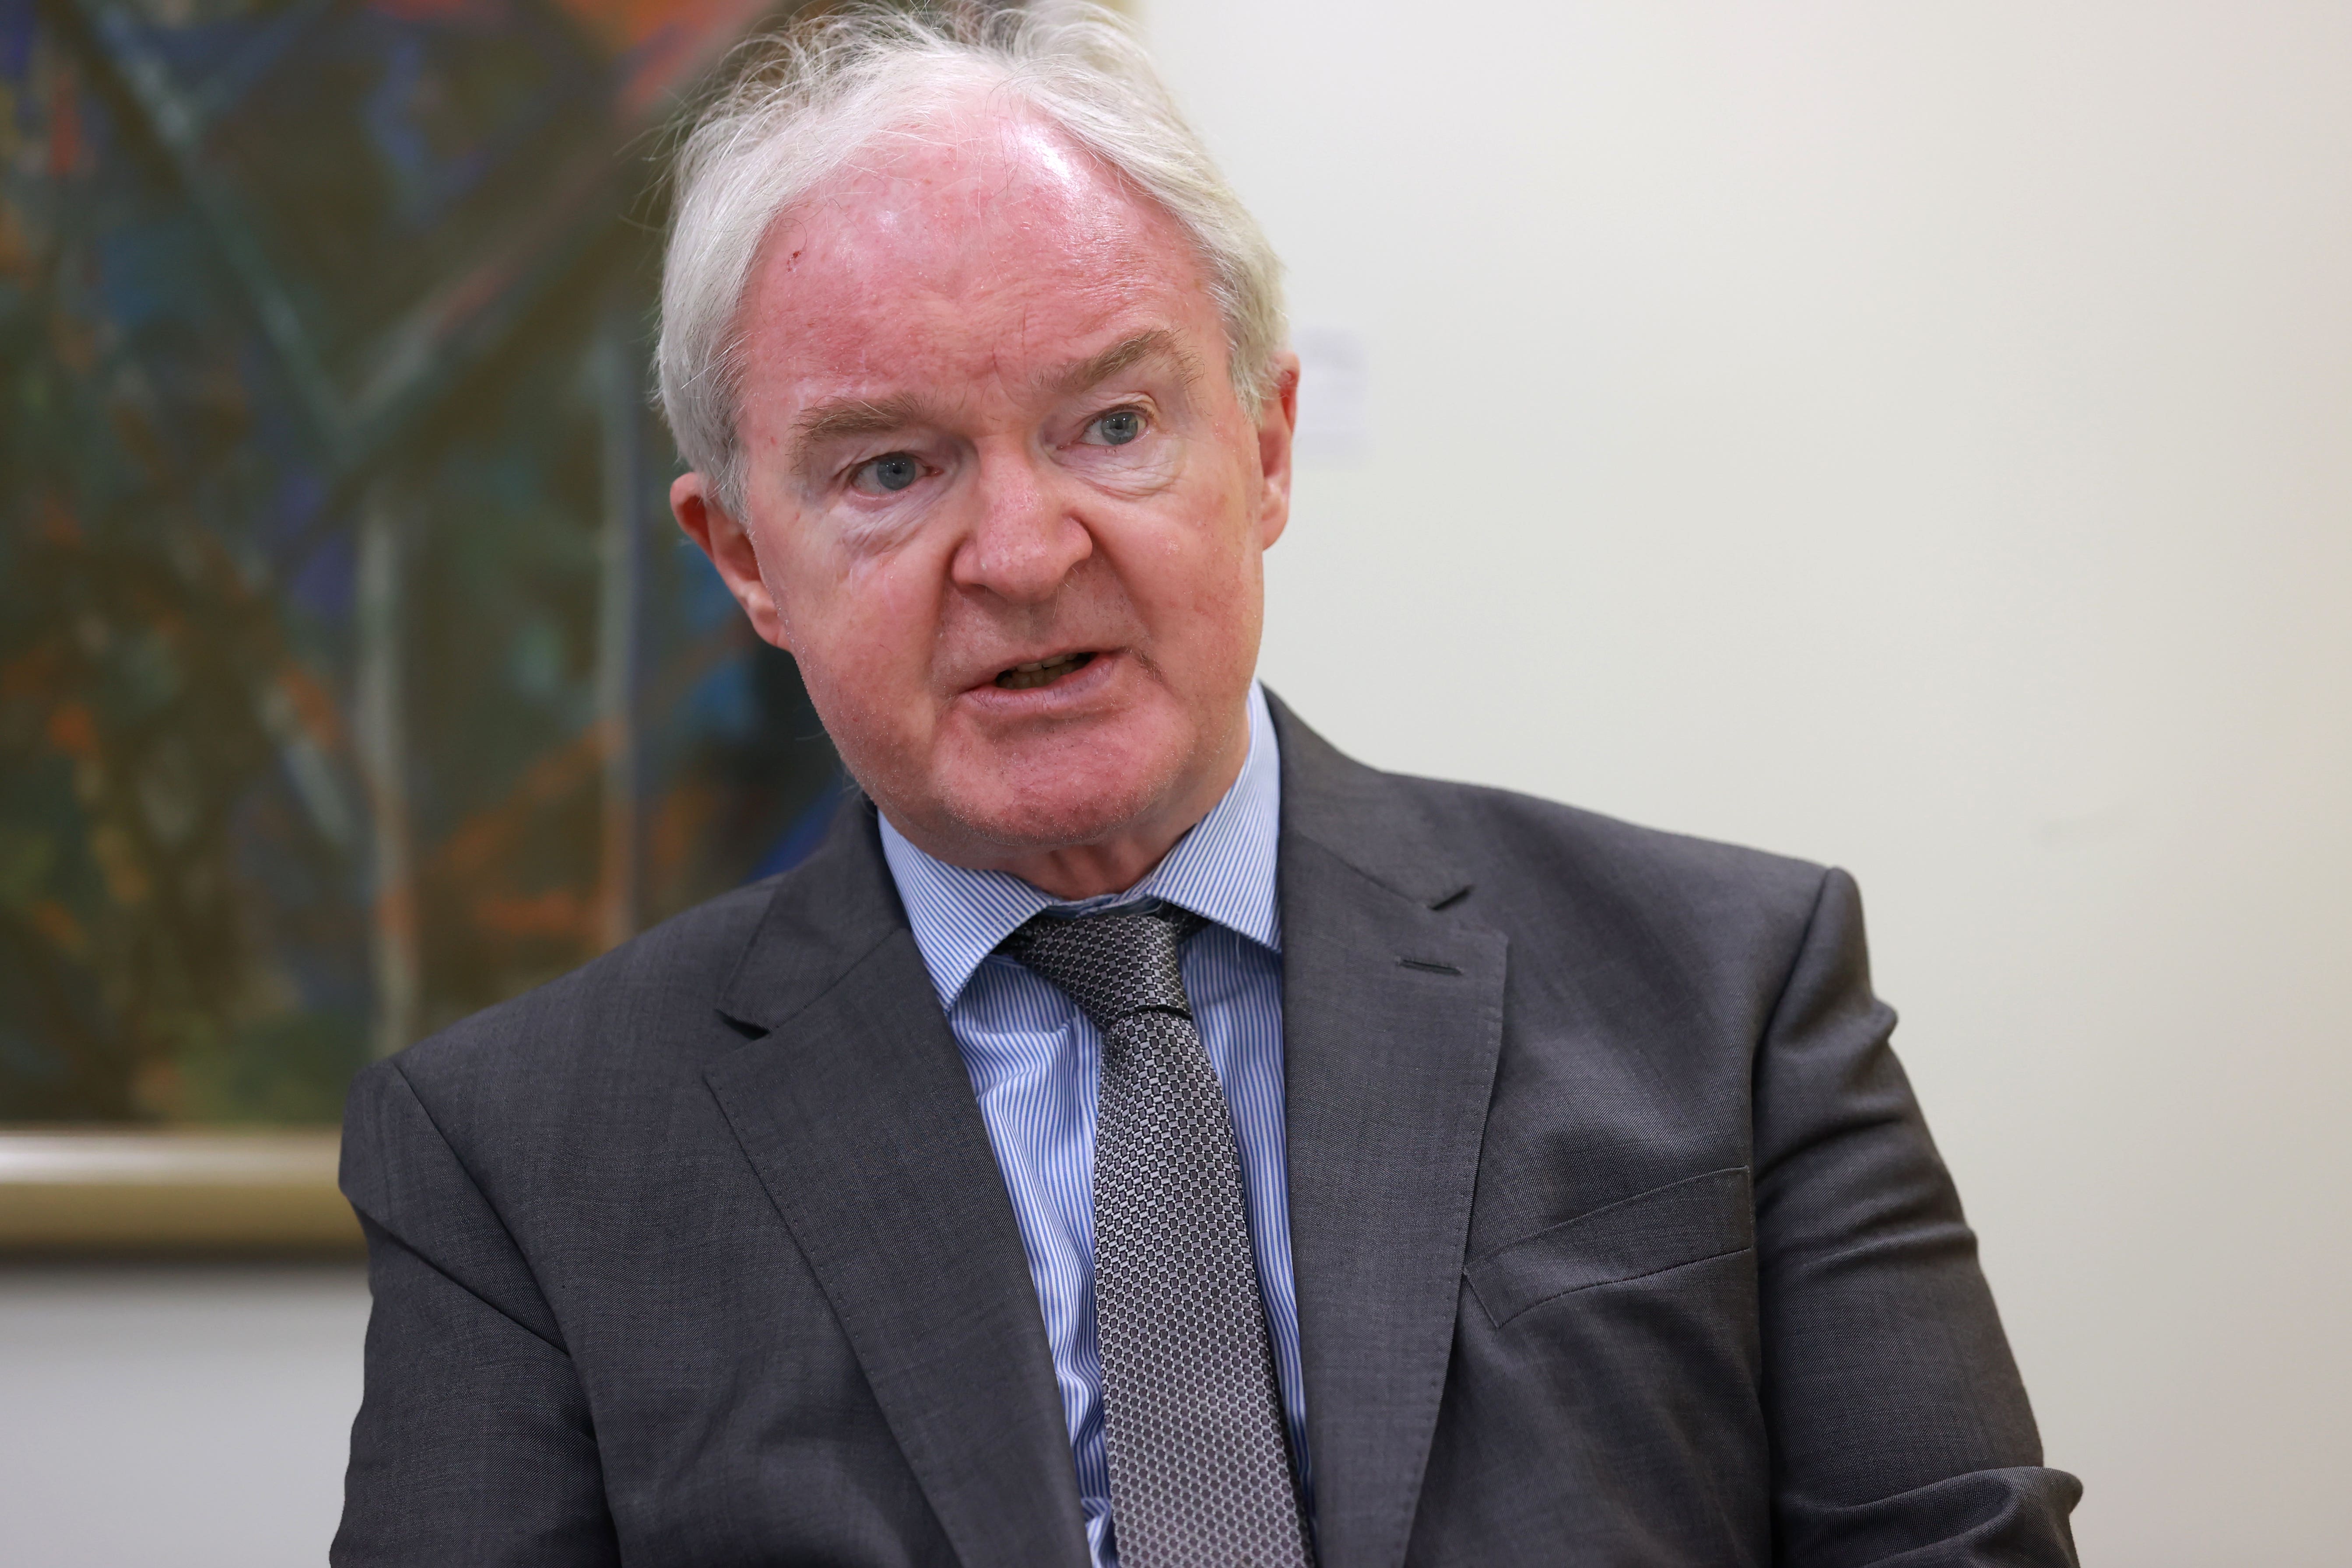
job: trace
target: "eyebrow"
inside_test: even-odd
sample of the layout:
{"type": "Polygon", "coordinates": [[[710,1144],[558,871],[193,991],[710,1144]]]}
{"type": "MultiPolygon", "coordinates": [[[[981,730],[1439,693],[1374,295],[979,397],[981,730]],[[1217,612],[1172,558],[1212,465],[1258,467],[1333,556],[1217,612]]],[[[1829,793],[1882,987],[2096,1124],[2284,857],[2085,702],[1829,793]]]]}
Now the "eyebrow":
{"type": "Polygon", "coordinates": [[[1119,342],[1071,369],[1057,380],[1064,392],[1082,391],[1150,359],[1157,357],[1171,361],[1187,384],[1198,378],[1199,362],[1182,344],[1175,333],[1162,327],[1140,332],[1119,342]]]}
{"type": "Polygon", "coordinates": [[[887,434],[920,422],[921,411],[914,397],[902,395],[878,400],[845,399],[817,405],[803,413],[795,424],[795,453],[803,460],[814,448],[829,442],[857,437],[887,434]]]}

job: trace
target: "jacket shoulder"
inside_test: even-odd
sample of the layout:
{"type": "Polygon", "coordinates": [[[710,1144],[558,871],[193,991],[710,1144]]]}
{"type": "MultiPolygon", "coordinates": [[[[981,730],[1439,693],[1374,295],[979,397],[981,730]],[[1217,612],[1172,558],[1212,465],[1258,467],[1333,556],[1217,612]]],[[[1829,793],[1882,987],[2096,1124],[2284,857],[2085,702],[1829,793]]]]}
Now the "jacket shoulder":
{"type": "Polygon", "coordinates": [[[1823,907],[1858,910],[1850,878],[1803,859],[1628,823],[1607,816],[1501,789],[1399,777],[1395,781],[1468,887],[1457,903],[1461,913],[1508,933],[1517,951],[1542,971],[1579,973],[1612,991],[1628,988],[1662,999],[1672,1010],[1737,1018],[1737,1034],[1748,1038],[1769,1017],[1823,907]]]}
{"type": "Polygon", "coordinates": [[[1649,920],[1726,916],[1795,918],[1801,927],[1832,872],[1804,860],[1645,826],[1514,791],[1381,771],[1348,757],[1270,696],[1284,757],[1286,832],[1297,828],[1398,890],[1471,906],[1496,916],[1623,915],[1649,920]]]}
{"type": "Polygon", "coordinates": [[[1488,871],[1565,875],[1637,894],[1646,889],[1678,901],[1798,899],[1809,907],[1827,868],[1818,863],[1739,845],[1652,827],[1537,796],[1498,788],[1401,775],[1389,775],[1415,803],[1440,839],[1488,871]]]}
{"type": "Polygon", "coordinates": [[[489,1086],[498,1078],[574,1073],[589,1066],[626,1067],[628,1058],[663,1056],[702,1035],[730,1045],[740,1040],[716,1015],[716,998],[789,872],[731,890],[663,921],[566,974],[468,1016],[402,1050],[371,1071],[394,1070],[416,1084],[489,1086]]]}

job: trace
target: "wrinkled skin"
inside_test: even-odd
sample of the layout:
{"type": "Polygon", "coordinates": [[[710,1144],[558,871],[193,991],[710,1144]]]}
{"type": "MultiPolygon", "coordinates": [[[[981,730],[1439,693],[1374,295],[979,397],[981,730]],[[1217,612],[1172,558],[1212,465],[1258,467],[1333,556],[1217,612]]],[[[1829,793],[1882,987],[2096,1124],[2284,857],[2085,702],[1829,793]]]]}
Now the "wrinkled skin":
{"type": "Polygon", "coordinates": [[[1246,699],[1260,641],[1263,553],[1287,522],[1296,359],[1285,354],[1255,419],[1234,391],[1223,330],[1190,244],[1175,223],[1043,123],[976,100],[936,114],[919,138],[886,140],[782,216],[767,236],[738,320],[747,348],[738,432],[746,458],[746,516],[730,516],[698,472],[677,480],[672,503],[683,529],[709,554],[761,637],[794,654],[813,700],[849,769],[901,833],[942,860],[1010,871],[1063,898],[1129,887],[1223,794],[1247,754],[1246,699]],[[999,684],[1005,671],[1074,653],[1093,657],[1025,677],[1027,689],[999,684]]]}

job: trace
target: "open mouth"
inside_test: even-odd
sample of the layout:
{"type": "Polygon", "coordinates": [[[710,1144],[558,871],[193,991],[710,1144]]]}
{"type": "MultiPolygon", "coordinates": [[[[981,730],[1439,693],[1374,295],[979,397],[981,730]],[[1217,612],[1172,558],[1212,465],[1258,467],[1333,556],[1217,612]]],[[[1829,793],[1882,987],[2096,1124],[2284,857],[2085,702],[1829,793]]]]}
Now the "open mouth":
{"type": "Polygon", "coordinates": [[[1001,672],[995,679],[995,685],[1001,689],[1017,690],[1044,687],[1083,668],[1097,656],[1092,650],[1065,654],[1050,659],[1023,664],[1001,672]]]}

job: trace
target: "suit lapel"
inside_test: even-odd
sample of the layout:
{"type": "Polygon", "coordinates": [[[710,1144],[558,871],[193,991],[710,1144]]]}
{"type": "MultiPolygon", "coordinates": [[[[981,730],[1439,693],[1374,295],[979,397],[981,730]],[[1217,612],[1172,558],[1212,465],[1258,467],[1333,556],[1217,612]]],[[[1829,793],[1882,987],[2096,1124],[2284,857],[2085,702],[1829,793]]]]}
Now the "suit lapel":
{"type": "Polygon", "coordinates": [[[1465,889],[1409,799],[1381,775],[1347,760],[1276,704],[1284,769],[1281,888],[1289,1196],[1319,1552],[1325,1568],[1391,1568],[1403,1558],[1450,1355],[1475,1176],[1501,1035],[1506,942],[1499,932],[1433,908],[1465,889]]]}
{"type": "Polygon", "coordinates": [[[782,887],[721,1000],[722,1011],[760,1038],[719,1061],[705,1076],[735,1134],[830,1300],[888,1424],[962,1563],[971,1565],[1083,1564],[1087,1555],[1066,1426],[1017,1226],[965,1069],[887,878],[868,808],[846,806],[824,847],[782,887]]]}

